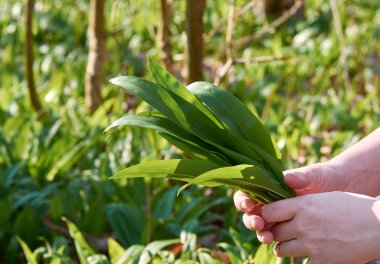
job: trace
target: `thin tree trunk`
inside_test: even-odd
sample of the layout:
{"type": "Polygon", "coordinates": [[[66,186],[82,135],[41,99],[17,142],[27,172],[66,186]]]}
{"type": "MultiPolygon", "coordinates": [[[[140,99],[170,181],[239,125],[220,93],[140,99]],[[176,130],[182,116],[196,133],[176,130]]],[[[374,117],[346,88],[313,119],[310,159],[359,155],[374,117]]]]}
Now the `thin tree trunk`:
{"type": "Polygon", "coordinates": [[[158,45],[160,49],[160,56],[166,67],[169,71],[171,68],[173,63],[173,59],[171,51],[171,47],[170,34],[169,28],[171,16],[171,8],[172,0],[161,0],[161,9],[162,19],[158,29],[158,35],[157,39],[158,41],[158,45]]]}
{"type": "Polygon", "coordinates": [[[89,26],[88,30],[89,44],[89,54],[88,61],[86,69],[85,88],[85,93],[86,105],[89,112],[92,113],[101,105],[102,101],[101,94],[101,90],[103,79],[103,67],[105,47],[105,40],[104,17],[104,8],[105,0],[90,0],[89,26]]]}
{"type": "Polygon", "coordinates": [[[25,73],[27,81],[27,87],[28,87],[31,104],[35,111],[41,114],[43,113],[42,106],[37,93],[34,79],[33,68],[34,57],[33,56],[33,44],[32,23],[34,7],[34,0],[25,0],[24,5],[25,3],[25,41],[24,45],[25,63],[25,73]]]}
{"type": "Polygon", "coordinates": [[[268,14],[276,14],[280,13],[285,10],[290,8],[294,3],[294,0],[264,0],[265,4],[265,13],[268,14]]]}
{"type": "Polygon", "coordinates": [[[187,50],[185,55],[186,71],[185,78],[188,83],[201,80],[203,79],[203,73],[202,75],[203,65],[203,15],[205,7],[205,0],[186,0],[186,20],[187,42],[187,50]]]}
{"type": "MultiPolygon", "coordinates": [[[[284,11],[289,9],[295,4],[295,0],[263,0],[265,3],[265,14],[268,15],[273,15],[277,16],[284,12],[284,11]]],[[[304,13],[304,4],[300,10],[299,9],[295,17],[298,18],[302,18],[304,13]]]]}

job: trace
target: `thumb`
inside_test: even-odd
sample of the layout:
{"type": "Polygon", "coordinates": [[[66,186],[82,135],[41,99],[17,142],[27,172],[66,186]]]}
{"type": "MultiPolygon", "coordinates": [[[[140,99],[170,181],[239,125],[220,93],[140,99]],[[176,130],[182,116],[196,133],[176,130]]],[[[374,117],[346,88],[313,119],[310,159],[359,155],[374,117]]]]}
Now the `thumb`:
{"type": "Polygon", "coordinates": [[[291,172],[286,172],[285,175],[285,179],[284,177],[285,182],[288,186],[290,188],[295,190],[299,190],[304,189],[308,187],[311,185],[311,181],[310,177],[307,176],[308,174],[304,172],[298,171],[293,171],[291,172]]]}
{"type": "Polygon", "coordinates": [[[326,188],[326,184],[328,185],[325,178],[323,177],[321,169],[322,168],[319,164],[311,165],[296,169],[289,170],[284,172],[285,177],[284,178],[286,184],[298,194],[296,195],[301,195],[311,193],[316,193],[326,191],[330,191],[328,190],[332,188],[326,188]]]}

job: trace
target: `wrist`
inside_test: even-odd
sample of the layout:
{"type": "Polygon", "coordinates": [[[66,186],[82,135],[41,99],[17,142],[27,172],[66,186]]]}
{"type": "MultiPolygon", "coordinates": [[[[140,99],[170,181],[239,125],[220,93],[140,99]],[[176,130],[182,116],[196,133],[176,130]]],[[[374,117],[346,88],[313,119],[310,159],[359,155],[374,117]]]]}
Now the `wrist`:
{"type": "Polygon", "coordinates": [[[341,191],[349,192],[367,195],[373,197],[374,197],[380,194],[380,178],[372,172],[362,163],[355,163],[341,159],[338,157],[326,162],[325,170],[328,170],[329,175],[338,181],[339,187],[341,191]]]}

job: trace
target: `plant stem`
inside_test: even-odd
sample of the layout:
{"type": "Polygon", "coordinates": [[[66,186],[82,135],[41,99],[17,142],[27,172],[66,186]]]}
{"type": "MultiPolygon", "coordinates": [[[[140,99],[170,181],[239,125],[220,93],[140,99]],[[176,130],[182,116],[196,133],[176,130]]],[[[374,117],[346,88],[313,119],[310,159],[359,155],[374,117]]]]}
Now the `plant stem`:
{"type": "Polygon", "coordinates": [[[151,193],[151,183],[149,179],[146,183],[146,212],[147,220],[146,239],[146,244],[150,243],[152,239],[152,227],[153,223],[152,220],[152,216],[151,193]]]}

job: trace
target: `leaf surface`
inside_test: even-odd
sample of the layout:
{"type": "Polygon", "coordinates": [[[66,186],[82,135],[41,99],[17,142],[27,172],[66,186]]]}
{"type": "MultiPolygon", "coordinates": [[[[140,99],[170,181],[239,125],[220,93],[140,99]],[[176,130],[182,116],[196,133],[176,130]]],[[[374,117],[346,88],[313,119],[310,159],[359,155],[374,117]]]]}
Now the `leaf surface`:
{"type": "Polygon", "coordinates": [[[222,127],[219,121],[202,103],[197,97],[193,94],[180,82],[169,72],[153,59],[148,56],[148,63],[149,67],[154,79],[155,79],[156,83],[160,85],[166,89],[170,90],[186,100],[188,102],[192,104],[197,108],[203,112],[207,117],[220,127],[222,127]]]}
{"type": "Polygon", "coordinates": [[[120,76],[111,80],[111,82],[125,89],[131,93],[145,101],[160,112],[169,119],[189,132],[196,135],[204,140],[208,143],[212,142],[219,145],[225,146],[231,149],[236,149],[231,139],[226,131],[215,123],[206,115],[204,111],[194,106],[192,102],[187,101],[179,95],[172,91],[164,88],[159,85],[139,78],[128,76],[120,76]]]}
{"type": "Polygon", "coordinates": [[[191,92],[201,99],[204,104],[215,114],[224,125],[232,130],[238,135],[254,143],[269,153],[274,157],[281,159],[280,153],[278,150],[277,145],[273,142],[271,137],[261,122],[243,103],[230,93],[219,88],[208,82],[196,82],[191,84],[187,87],[191,92]]]}
{"type": "Polygon", "coordinates": [[[245,164],[231,167],[224,167],[208,171],[200,175],[190,182],[179,189],[180,193],[183,189],[192,184],[204,184],[208,182],[208,181],[224,183],[229,185],[233,187],[242,188],[246,190],[255,194],[255,190],[264,190],[272,192],[283,198],[288,198],[293,196],[291,192],[289,192],[285,189],[274,179],[273,179],[268,171],[252,165],[243,165],[245,164]]]}
{"type": "Polygon", "coordinates": [[[168,178],[185,181],[189,181],[193,179],[197,176],[203,173],[220,167],[221,166],[211,162],[199,160],[181,159],[173,159],[169,160],[159,160],[141,163],[136,165],[132,166],[120,171],[111,177],[111,179],[117,179],[130,178],[141,177],[168,178]]]}

